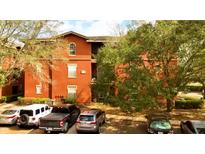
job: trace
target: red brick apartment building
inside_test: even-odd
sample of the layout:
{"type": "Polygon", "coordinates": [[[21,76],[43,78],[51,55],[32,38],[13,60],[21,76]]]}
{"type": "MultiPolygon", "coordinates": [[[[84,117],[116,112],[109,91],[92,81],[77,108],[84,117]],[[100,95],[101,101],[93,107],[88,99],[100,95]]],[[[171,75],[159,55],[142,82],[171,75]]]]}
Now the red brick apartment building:
{"type": "Polygon", "coordinates": [[[99,48],[102,47],[104,43],[109,39],[105,36],[89,37],[70,31],[59,36],[61,38],[63,38],[66,43],[65,47],[54,51],[63,56],[65,59],[61,59],[55,58],[52,61],[53,68],[46,64],[43,64],[39,71],[43,71],[49,78],[51,82],[42,82],[38,77],[33,75],[32,71],[28,69],[25,69],[22,79],[23,82],[19,82],[14,84],[3,87],[0,91],[0,95],[10,95],[20,92],[18,91],[23,91],[25,97],[33,97],[57,99],[64,98],[69,98],[69,96],[76,96],[76,101],[80,103],[85,103],[91,101],[91,84],[92,78],[96,77],[96,59],[92,56],[97,54],[99,48]]]}

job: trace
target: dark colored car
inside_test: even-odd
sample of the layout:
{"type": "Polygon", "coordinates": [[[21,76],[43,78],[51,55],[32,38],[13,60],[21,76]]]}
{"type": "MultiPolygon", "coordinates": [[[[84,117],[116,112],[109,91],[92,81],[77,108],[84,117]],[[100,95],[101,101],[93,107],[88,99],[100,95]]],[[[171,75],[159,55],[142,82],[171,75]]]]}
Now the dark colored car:
{"type": "Polygon", "coordinates": [[[84,111],[83,111],[78,118],[77,122],[76,123],[76,131],[79,133],[85,132],[90,133],[100,133],[100,129],[101,127],[105,122],[105,117],[106,119],[105,112],[99,109],[89,109],[84,111]]]}
{"type": "Polygon", "coordinates": [[[180,125],[181,131],[182,133],[187,134],[205,134],[205,121],[195,120],[188,120],[186,121],[181,121],[180,125]]]}
{"type": "Polygon", "coordinates": [[[80,109],[75,105],[71,104],[62,104],[64,105],[52,106],[52,110],[51,113],[46,116],[42,118],[40,118],[40,123],[39,128],[43,130],[47,133],[54,132],[61,132],[66,133],[71,126],[74,125],[80,113],[80,109]]]}
{"type": "Polygon", "coordinates": [[[147,120],[147,132],[151,134],[173,134],[173,129],[171,124],[169,120],[171,118],[167,115],[162,113],[163,114],[150,114],[146,116],[147,120]]]}

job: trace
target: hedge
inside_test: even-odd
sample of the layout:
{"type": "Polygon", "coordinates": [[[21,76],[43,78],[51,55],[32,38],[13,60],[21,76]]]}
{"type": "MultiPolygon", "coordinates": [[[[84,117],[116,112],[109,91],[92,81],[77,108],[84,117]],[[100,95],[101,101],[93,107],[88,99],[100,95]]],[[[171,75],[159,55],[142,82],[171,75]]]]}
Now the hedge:
{"type": "Polygon", "coordinates": [[[175,108],[180,109],[197,109],[202,108],[204,104],[204,100],[176,100],[175,104],[175,108]]]}
{"type": "Polygon", "coordinates": [[[0,101],[1,102],[8,102],[17,101],[17,97],[23,94],[16,94],[16,95],[2,96],[1,100],[0,101]]]}
{"type": "Polygon", "coordinates": [[[26,97],[18,97],[18,100],[20,104],[35,104],[33,103],[37,104],[35,103],[43,104],[41,103],[45,104],[43,103],[49,103],[50,102],[50,98],[40,98],[26,97]]]}
{"type": "Polygon", "coordinates": [[[77,102],[76,103],[76,98],[64,98],[66,99],[62,99],[63,103],[76,104],[77,102]]]}

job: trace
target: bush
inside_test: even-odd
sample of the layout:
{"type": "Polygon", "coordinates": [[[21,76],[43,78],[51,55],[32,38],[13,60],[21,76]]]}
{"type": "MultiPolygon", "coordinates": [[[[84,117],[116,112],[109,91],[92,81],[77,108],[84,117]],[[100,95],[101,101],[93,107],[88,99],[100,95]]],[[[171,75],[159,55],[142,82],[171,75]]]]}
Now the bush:
{"type": "Polygon", "coordinates": [[[175,108],[180,109],[197,109],[202,108],[204,104],[204,100],[177,100],[175,103],[175,108]]]}
{"type": "Polygon", "coordinates": [[[36,103],[42,104],[47,103],[51,100],[48,98],[39,98],[25,97],[18,97],[18,100],[20,104],[38,104],[36,103]]]}
{"type": "Polygon", "coordinates": [[[1,102],[8,102],[17,101],[18,96],[23,95],[21,94],[16,94],[16,95],[2,96],[0,103],[1,102]]]}
{"type": "Polygon", "coordinates": [[[65,98],[64,100],[63,98],[63,103],[76,104],[76,98],[65,98]]]}

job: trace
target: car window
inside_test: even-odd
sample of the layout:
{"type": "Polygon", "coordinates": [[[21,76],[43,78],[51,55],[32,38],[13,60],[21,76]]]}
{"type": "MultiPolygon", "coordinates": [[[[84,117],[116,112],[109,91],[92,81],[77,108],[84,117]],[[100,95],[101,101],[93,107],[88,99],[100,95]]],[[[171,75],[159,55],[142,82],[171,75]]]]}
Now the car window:
{"type": "Polygon", "coordinates": [[[94,121],[94,115],[80,115],[79,119],[81,120],[79,121],[94,121]]]}
{"type": "Polygon", "coordinates": [[[166,120],[155,120],[150,123],[150,128],[157,129],[171,129],[171,124],[166,120]]]}
{"type": "Polygon", "coordinates": [[[40,112],[40,109],[37,109],[35,113],[36,113],[37,116],[40,112]]]}
{"type": "Polygon", "coordinates": [[[11,115],[16,113],[18,111],[16,110],[6,110],[0,114],[5,115],[11,115]]]}
{"type": "Polygon", "coordinates": [[[69,111],[72,112],[77,108],[73,105],[69,107],[69,111]]]}
{"type": "Polygon", "coordinates": [[[44,107],[42,107],[41,110],[41,112],[44,112],[44,107]]]}
{"type": "Polygon", "coordinates": [[[67,108],[55,107],[52,109],[52,113],[69,113],[69,110],[67,108]]]}
{"type": "Polygon", "coordinates": [[[45,110],[48,110],[50,108],[47,106],[46,105],[45,110]]]}
{"type": "Polygon", "coordinates": [[[20,113],[20,115],[27,114],[29,116],[33,116],[33,111],[31,110],[21,110],[20,113]]]}
{"type": "Polygon", "coordinates": [[[188,128],[194,133],[195,133],[195,131],[190,121],[188,121],[185,123],[188,128]]]}
{"type": "Polygon", "coordinates": [[[201,134],[205,134],[205,128],[197,128],[198,133],[201,134]]]}

